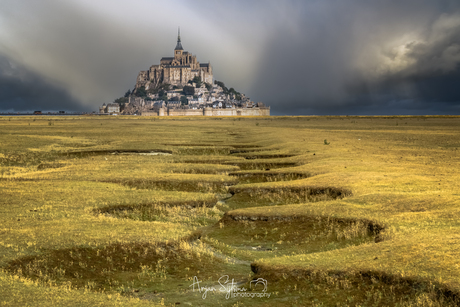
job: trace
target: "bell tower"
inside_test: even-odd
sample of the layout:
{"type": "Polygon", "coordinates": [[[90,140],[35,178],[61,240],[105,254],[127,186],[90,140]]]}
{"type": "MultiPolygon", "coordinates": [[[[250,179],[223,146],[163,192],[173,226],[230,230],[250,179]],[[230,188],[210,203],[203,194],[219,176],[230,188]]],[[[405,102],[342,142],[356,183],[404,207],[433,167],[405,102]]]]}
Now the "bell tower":
{"type": "Polygon", "coordinates": [[[178,29],[178,37],[176,46],[174,50],[174,57],[177,59],[182,57],[183,49],[182,44],[181,46],[180,31],[180,26],[178,29]]]}

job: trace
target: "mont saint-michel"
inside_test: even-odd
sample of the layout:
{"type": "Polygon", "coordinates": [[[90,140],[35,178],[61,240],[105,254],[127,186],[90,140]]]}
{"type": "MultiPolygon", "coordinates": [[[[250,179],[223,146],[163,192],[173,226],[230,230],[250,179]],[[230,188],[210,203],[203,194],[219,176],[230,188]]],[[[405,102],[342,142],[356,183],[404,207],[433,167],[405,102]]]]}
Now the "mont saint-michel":
{"type": "Polygon", "coordinates": [[[270,107],[265,106],[262,102],[255,103],[248,97],[232,88],[227,88],[223,82],[214,80],[212,67],[210,63],[200,63],[195,55],[183,49],[179,31],[173,57],[162,57],[159,65],[153,65],[147,70],[139,72],[134,89],[127,91],[124,97],[118,98],[112,103],[105,104],[99,109],[100,113],[153,116],[270,116],[270,107]]]}

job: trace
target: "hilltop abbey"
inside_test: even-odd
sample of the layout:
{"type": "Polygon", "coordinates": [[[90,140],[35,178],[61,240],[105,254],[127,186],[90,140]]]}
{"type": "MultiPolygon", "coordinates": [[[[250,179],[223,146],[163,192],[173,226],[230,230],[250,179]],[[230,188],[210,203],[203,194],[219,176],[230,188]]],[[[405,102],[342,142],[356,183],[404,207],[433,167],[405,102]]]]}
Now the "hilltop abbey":
{"type": "Polygon", "coordinates": [[[144,85],[147,90],[149,86],[148,81],[153,87],[157,86],[161,83],[171,84],[176,86],[180,85],[183,86],[196,77],[200,77],[202,82],[213,84],[213,78],[211,63],[201,64],[199,63],[194,55],[184,50],[181,43],[180,32],[179,32],[176,46],[174,50],[174,57],[163,57],[160,61],[160,65],[152,65],[149,70],[140,72],[137,79],[136,89],[144,85]]]}
{"type": "Polygon", "coordinates": [[[155,116],[270,116],[270,108],[260,102],[255,103],[249,98],[232,88],[228,89],[223,82],[213,80],[213,68],[209,62],[204,64],[198,62],[196,57],[183,49],[179,30],[173,57],[162,57],[159,65],[153,65],[147,70],[139,72],[133,92],[128,91],[125,96],[117,99],[113,103],[105,104],[100,108],[100,113],[155,116]]]}

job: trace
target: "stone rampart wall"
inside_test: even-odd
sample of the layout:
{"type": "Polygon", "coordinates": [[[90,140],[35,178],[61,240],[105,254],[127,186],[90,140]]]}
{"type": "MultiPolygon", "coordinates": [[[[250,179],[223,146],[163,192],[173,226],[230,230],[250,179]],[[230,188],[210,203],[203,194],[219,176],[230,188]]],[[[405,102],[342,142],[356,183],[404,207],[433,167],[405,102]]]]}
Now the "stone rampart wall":
{"type": "Polygon", "coordinates": [[[197,109],[161,109],[157,112],[153,111],[142,112],[142,116],[270,116],[270,110],[269,106],[264,108],[248,108],[226,109],[211,109],[213,108],[197,109]]]}
{"type": "Polygon", "coordinates": [[[201,109],[169,109],[167,113],[170,116],[203,116],[203,110],[201,109]]]}

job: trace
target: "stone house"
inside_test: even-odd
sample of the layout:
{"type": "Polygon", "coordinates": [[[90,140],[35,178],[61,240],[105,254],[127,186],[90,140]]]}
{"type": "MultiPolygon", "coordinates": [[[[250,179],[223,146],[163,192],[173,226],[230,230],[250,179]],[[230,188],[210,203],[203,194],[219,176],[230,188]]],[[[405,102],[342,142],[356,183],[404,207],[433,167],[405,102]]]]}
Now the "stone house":
{"type": "Polygon", "coordinates": [[[110,103],[108,104],[107,105],[107,109],[106,113],[120,113],[120,105],[117,103],[110,103]]]}
{"type": "Polygon", "coordinates": [[[181,102],[179,101],[168,101],[167,103],[167,107],[170,108],[180,108],[181,104],[181,102]]]}

